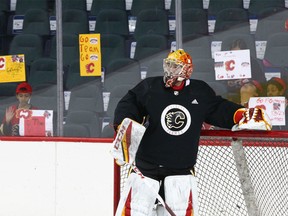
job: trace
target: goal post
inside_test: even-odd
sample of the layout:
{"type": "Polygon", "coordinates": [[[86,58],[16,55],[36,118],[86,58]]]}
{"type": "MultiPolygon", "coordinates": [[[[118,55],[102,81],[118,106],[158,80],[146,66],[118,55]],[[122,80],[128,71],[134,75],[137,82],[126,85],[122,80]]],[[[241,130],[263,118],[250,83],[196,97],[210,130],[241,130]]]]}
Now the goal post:
{"type": "MultiPolygon", "coordinates": [[[[199,149],[196,166],[195,167],[199,193],[199,215],[204,216],[215,216],[213,215],[224,216],[272,216],[285,215],[288,211],[287,207],[288,187],[288,132],[284,131],[243,131],[233,132],[226,130],[211,130],[207,131],[202,131],[199,145],[199,149]]],[[[115,208],[117,205],[122,188],[129,174],[125,166],[120,169],[116,165],[115,180],[115,208]]]]}

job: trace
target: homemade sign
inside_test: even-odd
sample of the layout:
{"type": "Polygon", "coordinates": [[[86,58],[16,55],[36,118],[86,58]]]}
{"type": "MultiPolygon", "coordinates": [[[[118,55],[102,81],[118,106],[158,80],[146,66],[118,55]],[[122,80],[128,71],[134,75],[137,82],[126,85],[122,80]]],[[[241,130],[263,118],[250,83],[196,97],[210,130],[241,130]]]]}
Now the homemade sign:
{"type": "Polygon", "coordinates": [[[20,55],[14,55],[0,56],[0,83],[11,82],[21,82],[26,80],[25,70],[25,66],[24,55],[22,54],[18,54],[20,55]]]}
{"type": "Polygon", "coordinates": [[[20,110],[19,113],[19,132],[20,136],[53,136],[53,111],[51,110],[20,110]]]}
{"type": "Polygon", "coordinates": [[[80,34],[79,37],[79,42],[80,62],[80,76],[101,76],[101,53],[100,38],[100,34],[80,34]]]}
{"type": "Polygon", "coordinates": [[[286,102],[285,97],[251,97],[248,105],[250,107],[260,107],[266,110],[266,112],[270,119],[271,119],[272,125],[278,126],[285,125],[285,116],[286,102]]]}
{"type": "Polygon", "coordinates": [[[225,80],[240,79],[244,79],[251,78],[251,69],[250,54],[250,50],[235,50],[231,51],[223,51],[215,52],[214,55],[215,80],[225,80]]]}

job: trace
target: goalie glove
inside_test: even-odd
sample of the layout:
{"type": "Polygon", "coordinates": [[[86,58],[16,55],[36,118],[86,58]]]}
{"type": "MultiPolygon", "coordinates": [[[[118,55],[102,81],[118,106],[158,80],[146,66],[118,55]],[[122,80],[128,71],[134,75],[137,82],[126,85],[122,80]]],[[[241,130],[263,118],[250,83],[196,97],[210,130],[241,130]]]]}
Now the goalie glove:
{"type": "Polygon", "coordinates": [[[113,156],[116,161],[117,164],[121,166],[127,163],[132,165],[135,160],[136,154],[137,151],[142,138],[146,130],[146,128],[142,125],[131,119],[127,118],[125,118],[122,122],[118,128],[117,133],[113,142],[113,147],[111,151],[112,156],[113,156]]]}
{"type": "Polygon", "coordinates": [[[253,108],[242,108],[236,111],[234,115],[234,122],[239,124],[237,124],[232,127],[232,131],[247,130],[272,130],[272,124],[270,119],[265,110],[261,108],[257,107],[253,108]],[[239,118],[241,115],[241,119],[239,118]]]}

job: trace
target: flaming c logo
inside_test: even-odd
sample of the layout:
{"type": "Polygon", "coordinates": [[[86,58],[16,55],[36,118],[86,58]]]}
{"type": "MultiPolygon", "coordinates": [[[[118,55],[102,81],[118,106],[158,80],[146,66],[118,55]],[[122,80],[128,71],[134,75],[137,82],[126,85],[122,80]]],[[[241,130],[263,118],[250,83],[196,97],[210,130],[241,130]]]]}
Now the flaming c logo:
{"type": "Polygon", "coordinates": [[[16,111],[16,117],[21,118],[22,118],[26,119],[31,118],[32,114],[32,111],[30,110],[20,109],[16,111]]]}
{"type": "Polygon", "coordinates": [[[95,67],[94,63],[90,63],[86,65],[86,72],[89,73],[93,73],[94,71],[94,65],[95,67]]]}
{"type": "Polygon", "coordinates": [[[235,68],[235,61],[233,60],[229,60],[231,61],[226,61],[225,63],[225,67],[226,71],[233,71],[235,68]]]}
{"type": "Polygon", "coordinates": [[[191,117],[189,112],[186,108],[181,105],[175,104],[171,104],[164,109],[161,116],[161,123],[162,127],[166,133],[167,133],[174,136],[178,136],[184,134],[189,128],[191,124],[191,117]]]}

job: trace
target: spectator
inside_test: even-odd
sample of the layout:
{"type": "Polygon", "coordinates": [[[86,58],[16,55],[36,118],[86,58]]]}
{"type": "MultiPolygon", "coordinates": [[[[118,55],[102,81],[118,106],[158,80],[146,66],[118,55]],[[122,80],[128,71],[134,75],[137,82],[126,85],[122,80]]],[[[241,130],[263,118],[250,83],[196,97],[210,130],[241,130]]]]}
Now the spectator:
{"type": "Polygon", "coordinates": [[[264,92],[262,85],[257,81],[255,80],[250,80],[248,81],[243,83],[243,84],[240,89],[240,104],[247,108],[250,97],[260,97],[265,95],[264,92]]]}
{"type": "Polygon", "coordinates": [[[36,107],[32,106],[29,102],[31,98],[32,93],[32,89],[31,85],[26,82],[24,82],[17,85],[16,90],[16,97],[19,103],[12,105],[6,109],[5,115],[2,122],[0,129],[0,133],[1,135],[10,136],[19,136],[19,113],[24,110],[32,109],[36,109],[36,107]]]}
{"type": "Polygon", "coordinates": [[[286,89],[287,87],[285,81],[283,79],[276,77],[272,77],[267,83],[267,96],[271,97],[272,96],[286,96],[286,89]]]}
{"type": "Polygon", "coordinates": [[[285,122],[286,120],[285,126],[273,126],[273,130],[287,130],[288,128],[288,114],[287,103],[286,92],[287,86],[286,82],[282,79],[277,77],[272,77],[267,83],[267,96],[270,97],[279,96],[283,96],[286,98],[285,113],[285,122]]]}
{"type": "MultiPolygon", "coordinates": [[[[243,84],[243,82],[246,82],[250,80],[256,80],[263,85],[266,81],[265,75],[261,66],[257,60],[251,56],[250,55],[251,69],[251,79],[244,79],[228,80],[227,83],[228,90],[230,97],[228,99],[239,103],[239,91],[243,84]]],[[[237,39],[232,42],[230,46],[230,50],[240,50],[249,49],[247,45],[244,40],[240,39],[237,39]]]]}

